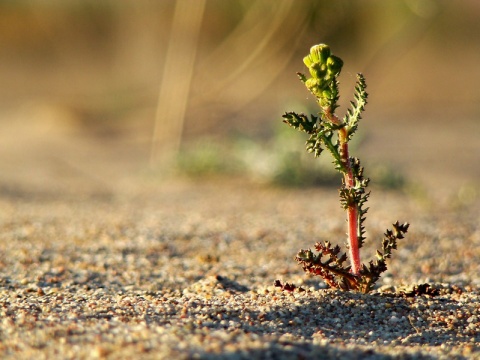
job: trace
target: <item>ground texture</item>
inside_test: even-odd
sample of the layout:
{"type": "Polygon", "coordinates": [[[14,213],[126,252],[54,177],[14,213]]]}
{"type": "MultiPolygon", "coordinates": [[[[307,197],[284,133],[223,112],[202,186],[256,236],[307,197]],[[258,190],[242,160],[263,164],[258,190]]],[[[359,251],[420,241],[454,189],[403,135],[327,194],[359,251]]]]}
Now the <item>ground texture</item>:
{"type": "Polygon", "coordinates": [[[12,190],[0,199],[1,222],[0,245],[0,357],[7,359],[32,358],[38,359],[67,358],[270,359],[344,358],[349,359],[459,359],[480,358],[480,266],[479,203],[435,206],[395,192],[374,191],[370,203],[367,245],[362,249],[365,262],[371,259],[385,229],[397,220],[411,222],[411,229],[406,238],[401,241],[377,290],[367,295],[328,290],[319,278],[307,276],[292,258],[300,248],[312,248],[315,241],[326,240],[341,244],[345,241],[345,222],[335,189],[288,190],[242,185],[236,182],[169,181],[158,184],[146,182],[145,186],[114,194],[92,193],[81,196],[38,192],[25,196],[12,190]],[[302,287],[303,291],[286,292],[272,286],[276,279],[302,287]]]}

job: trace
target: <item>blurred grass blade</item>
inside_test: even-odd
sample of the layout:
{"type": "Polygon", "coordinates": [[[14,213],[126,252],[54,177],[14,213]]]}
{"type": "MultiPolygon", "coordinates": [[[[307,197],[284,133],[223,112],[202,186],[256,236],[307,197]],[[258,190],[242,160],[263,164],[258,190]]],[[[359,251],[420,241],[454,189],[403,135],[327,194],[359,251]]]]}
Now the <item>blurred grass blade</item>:
{"type": "Polygon", "coordinates": [[[160,86],[151,145],[150,163],[153,167],[160,159],[167,160],[177,154],[181,143],[185,113],[187,106],[199,35],[205,7],[206,0],[176,0],[174,13],[162,80],[160,86]]]}

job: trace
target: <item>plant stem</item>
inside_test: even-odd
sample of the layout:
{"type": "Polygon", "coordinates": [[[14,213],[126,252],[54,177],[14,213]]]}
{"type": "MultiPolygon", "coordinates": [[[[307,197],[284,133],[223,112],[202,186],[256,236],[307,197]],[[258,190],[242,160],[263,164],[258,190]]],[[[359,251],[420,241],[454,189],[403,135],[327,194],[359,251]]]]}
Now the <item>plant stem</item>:
{"type": "MultiPolygon", "coordinates": [[[[348,222],[348,227],[349,249],[352,268],[351,270],[354,275],[360,275],[361,264],[358,237],[358,205],[355,203],[353,203],[348,206],[347,210],[348,222]]],[[[350,164],[348,153],[348,144],[345,142],[341,143],[342,149],[342,158],[346,161],[346,165],[347,173],[344,174],[346,188],[351,188],[354,186],[354,182],[352,170],[350,164]]]]}
{"type": "MultiPolygon", "coordinates": [[[[351,271],[353,275],[360,275],[361,266],[358,236],[358,204],[354,202],[348,206],[347,211],[348,229],[349,247],[349,251],[351,263],[351,271]]],[[[344,179],[345,185],[348,189],[353,188],[355,184],[354,177],[349,157],[348,140],[348,134],[346,128],[344,127],[338,130],[338,140],[340,144],[340,155],[345,168],[344,179]]],[[[324,110],[324,114],[329,121],[336,125],[341,125],[342,123],[340,119],[334,114],[332,114],[329,107],[324,110]]]]}

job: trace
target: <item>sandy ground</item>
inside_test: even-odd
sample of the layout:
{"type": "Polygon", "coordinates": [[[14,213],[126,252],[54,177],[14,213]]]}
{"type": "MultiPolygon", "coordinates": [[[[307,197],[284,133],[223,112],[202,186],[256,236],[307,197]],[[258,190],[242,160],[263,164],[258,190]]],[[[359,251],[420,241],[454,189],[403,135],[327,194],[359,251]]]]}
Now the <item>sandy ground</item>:
{"type": "MultiPolygon", "coordinates": [[[[336,188],[299,190],[273,188],[234,180],[203,180],[167,179],[147,172],[138,160],[149,153],[132,140],[119,142],[99,135],[89,136],[74,126],[42,125],[33,131],[35,123],[11,122],[3,124],[0,157],[2,163],[0,207],[0,358],[141,358],[270,359],[345,358],[390,359],[394,358],[449,359],[480,358],[479,260],[480,256],[479,204],[477,193],[467,186],[462,196],[457,192],[477,175],[474,168],[464,174],[433,164],[430,173],[441,172],[441,180],[455,184],[454,190],[434,196],[373,190],[367,223],[368,239],[362,253],[366,262],[371,259],[385,229],[396,220],[412,223],[407,238],[402,240],[376,290],[370,296],[328,290],[320,279],[305,275],[293,259],[299,249],[312,247],[317,240],[329,240],[342,245],[345,240],[345,215],[339,207],[336,188]],[[286,292],[272,286],[276,278],[302,287],[305,291],[286,292]],[[415,295],[412,286],[429,283],[433,293],[415,295]]],[[[418,163],[408,171],[423,167],[418,163]]],[[[406,140],[400,136],[394,145],[406,140]]],[[[373,133],[372,142],[379,138],[373,133]]]]}

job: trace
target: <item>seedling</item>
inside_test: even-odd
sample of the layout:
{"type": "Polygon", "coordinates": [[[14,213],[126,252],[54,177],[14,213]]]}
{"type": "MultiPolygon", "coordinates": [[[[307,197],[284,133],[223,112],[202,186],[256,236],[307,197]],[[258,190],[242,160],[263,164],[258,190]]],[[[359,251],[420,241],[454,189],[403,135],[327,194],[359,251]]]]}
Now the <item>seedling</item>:
{"type": "MultiPolygon", "coordinates": [[[[302,60],[309,70],[310,78],[299,72],[298,77],[315,97],[320,109],[318,116],[288,112],[283,115],[284,122],[290,126],[307,134],[306,150],[318,158],[325,148],[332,154],[335,169],[343,175],[342,185],[339,191],[341,207],[347,212],[349,264],[346,264],[347,253],[341,254],[341,249],[327,241],[315,244],[316,255],[310,250],[301,250],[295,258],[303,267],[306,272],[321,276],[328,285],[334,288],[368,293],[383,273],[387,270],[386,259],[390,258],[393,250],[397,248],[397,240],[402,239],[409,228],[409,223],[400,224],[397,220],[393,225],[393,229],[385,232],[381,249],[376,251],[376,261],[371,261],[366,265],[361,263],[360,250],[365,240],[365,229],[364,224],[368,208],[364,208],[370,194],[366,189],[370,180],[363,176],[364,170],[358,158],[350,156],[348,144],[356,131],[367,101],[365,77],[359,73],[357,77],[354,99],[342,120],[335,112],[338,107],[339,93],[339,83],[337,79],[343,66],[343,60],[331,54],[329,45],[321,44],[312,47],[309,54],[302,60]]],[[[279,284],[284,288],[289,286],[279,284]]]]}

